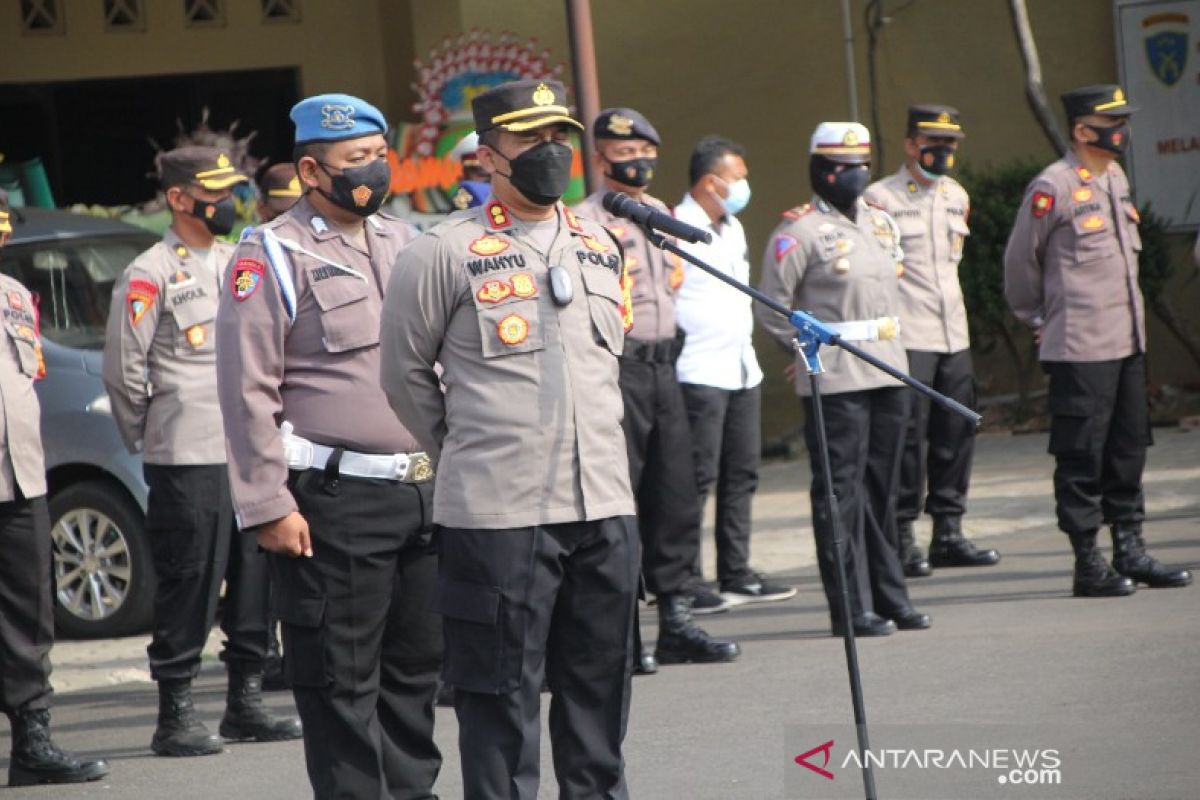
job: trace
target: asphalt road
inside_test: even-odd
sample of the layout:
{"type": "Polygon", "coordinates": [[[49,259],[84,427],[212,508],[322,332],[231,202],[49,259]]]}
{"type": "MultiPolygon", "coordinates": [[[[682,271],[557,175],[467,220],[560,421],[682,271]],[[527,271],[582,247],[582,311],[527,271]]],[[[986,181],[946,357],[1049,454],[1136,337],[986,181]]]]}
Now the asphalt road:
{"type": "MultiPolygon", "coordinates": [[[[1070,597],[1070,551],[1050,520],[1044,440],[984,442],[980,452],[974,532],[1005,555],[997,568],[942,571],[909,584],[914,603],[935,618],[932,630],[858,642],[878,796],[886,799],[967,800],[998,798],[1118,800],[1197,800],[1200,791],[1200,589],[1142,590],[1128,599],[1081,600],[1070,597]]],[[[736,638],[745,650],[737,664],[671,667],[637,680],[626,752],[631,796],[638,798],[863,798],[862,775],[852,761],[853,721],[842,642],[832,638],[814,567],[773,569],[802,589],[792,601],[746,608],[702,620],[711,633],[736,638]],[[832,780],[794,759],[831,741],[828,764],[819,748],[805,762],[826,769],[832,780]]],[[[113,762],[110,780],[80,787],[9,790],[5,798],[289,798],[309,796],[300,744],[234,745],[222,756],[182,760],[156,758],[147,749],[155,717],[154,687],[141,682],[62,693],[55,699],[54,732],[63,745],[113,762]]],[[[1161,433],[1146,476],[1152,551],[1170,563],[1200,568],[1200,434],[1161,433]]],[[[765,545],[756,560],[768,569],[803,559],[796,518],[807,513],[806,478],[794,463],[771,469],[756,507],[765,545]]],[[[437,738],[447,759],[437,789],[443,799],[461,796],[453,712],[439,708],[437,738]]],[[[199,681],[199,709],[214,729],[223,707],[223,677],[209,668],[199,681]]],[[[556,797],[546,734],[543,738],[543,797],[556,797]]],[[[268,702],[281,710],[290,707],[290,697],[273,693],[268,702]]],[[[647,641],[654,638],[652,610],[643,617],[647,641]]]]}

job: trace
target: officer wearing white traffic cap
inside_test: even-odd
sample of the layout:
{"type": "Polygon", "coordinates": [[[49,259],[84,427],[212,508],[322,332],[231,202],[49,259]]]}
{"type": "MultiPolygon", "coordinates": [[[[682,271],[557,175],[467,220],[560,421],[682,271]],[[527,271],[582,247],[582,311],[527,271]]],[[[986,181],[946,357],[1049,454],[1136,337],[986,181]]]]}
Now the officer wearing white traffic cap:
{"type": "Polygon", "coordinates": [[[378,213],[390,186],[384,115],[368,103],[348,95],[322,95],[301,100],[290,112],[297,129],[294,158],[305,195],[288,211],[243,239],[230,262],[217,320],[218,379],[234,501],[241,529],[268,551],[276,611],[282,624],[285,667],[305,729],[305,751],[309,776],[316,797],[428,797],[442,762],[432,738],[433,705],[441,653],[441,627],[429,604],[437,563],[430,544],[433,469],[411,433],[395,418],[379,385],[379,328],[383,294],[396,255],[414,234],[407,224],[378,213]]]}
{"type": "MultiPolygon", "coordinates": [[[[896,275],[901,254],[896,224],[886,213],[870,207],[860,198],[869,180],[870,142],[868,129],[855,122],[823,122],[815,129],[810,146],[810,179],[815,196],[810,203],[788,210],[772,236],[763,258],[761,290],[785,305],[805,310],[840,329],[842,336],[898,370],[907,370],[906,354],[897,336],[900,301],[896,275]]],[[[898,555],[894,519],[896,487],[909,398],[900,382],[848,353],[833,347],[822,350],[824,414],[828,435],[834,492],[838,498],[848,588],[855,632],[860,636],[886,635],[900,629],[928,628],[930,618],[911,607],[898,555]]],[[[835,635],[846,625],[836,589],[833,526],[823,500],[825,494],[808,380],[801,365],[795,387],[804,400],[806,415],[805,432],[813,473],[811,493],[818,559],[835,635]]],[[[757,307],[758,320],[783,347],[791,352],[794,329],[776,313],[757,307]]]]}

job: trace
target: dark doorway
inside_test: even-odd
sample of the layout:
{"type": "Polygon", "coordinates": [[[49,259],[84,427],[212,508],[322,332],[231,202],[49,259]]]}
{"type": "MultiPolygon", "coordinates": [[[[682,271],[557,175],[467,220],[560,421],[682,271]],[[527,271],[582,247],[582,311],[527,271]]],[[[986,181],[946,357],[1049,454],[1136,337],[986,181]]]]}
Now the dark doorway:
{"type": "Polygon", "coordinates": [[[76,203],[111,205],[139,203],[153,198],[157,186],[152,178],[154,149],[149,139],[168,149],[174,140],[178,119],[188,131],[198,124],[205,106],[210,110],[209,127],[222,131],[237,119],[239,139],[250,131],[258,132],[250,147],[252,155],[274,161],[290,159],[293,130],[287,113],[298,98],[299,81],[298,68],[271,69],[32,84],[0,84],[0,151],[11,164],[39,156],[44,162],[57,205],[64,206],[76,203]]]}

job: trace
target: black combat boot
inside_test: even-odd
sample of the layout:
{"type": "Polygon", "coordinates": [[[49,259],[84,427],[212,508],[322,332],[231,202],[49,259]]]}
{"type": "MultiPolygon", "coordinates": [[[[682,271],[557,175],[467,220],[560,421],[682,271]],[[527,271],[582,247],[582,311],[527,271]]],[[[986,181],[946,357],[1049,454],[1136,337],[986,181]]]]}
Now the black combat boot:
{"type": "Polygon", "coordinates": [[[60,749],[52,740],[49,729],[50,714],[47,709],[24,709],[10,714],[12,741],[9,776],[9,786],[15,787],[42,784],[58,784],[79,783],[97,780],[109,775],[109,767],[104,760],[83,761],[60,749]]]}
{"type": "Polygon", "coordinates": [[[1168,568],[1146,553],[1145,545],[1139,525],[1135,523],[1117,523],[1112,526],[1114,554],[1112,565],[1116,572],[1136,582],[1144,583],[1153,588],[1173,588],[1187,586],[1192,582],[1192,576],[1188,570],[1168,568]]]}
{"type": "Polygon", "coordinates": [[[269,617],[268,621],[267,652],[263,666],[263,690],[268,691],[275,691],[288,690],[290,686],[284,673],[282,652],[280,643],[277,633],[277,625],[275,620],[269,617]]]}
{"type": "Polygon", "coordinates": [[[716,640],[696,625],[692,617],[690,596],[683,593],[658,596],[659,634],[655,654],[658,664],[667,665],[691,662],[699,663],[732,662],[739,656],[740,649],[736,643],[716,640]]]}
{"type": "Polygon", "coordinates": [[[933,568],[952,567],[969,567],[992,566],[1000,561],[1000,555],[995,549],[980,549],[962,534],[960,516],[934,516],[933,539],[930,546],[929,561],[933,568]]]}
{"type": "Polygon", "coordinates": [[[1078,597],[1111,597],[1126,596],[1134,593],[1136,589],[1134,582],[1113,570],[1105,560],[1096,546],[1096,532],[1074,533],[1069,535],[1076,558],[1075,563],[1073,585],[1073,594],[1078,597]]]}
{"type": "Polygon", "coordinates": [[[251,669],[239,664],[228,663],[228,676],[227,707],[219,726],[219,734],[226,739],[238,741],[249,740],[264,742],[298,739],[303,735],[300,721],[294,718],[280,718],[273,715],[264,707],[262,699],[262,673],[260,669],[251,669]]]}
{"type": "Polygon", "coordinates": [[[898,521],[899,555],[905,576],[910,578],[919,577],[926,577],[932,575],[932,568],[925,554],[915,541],[912,521],[898,521]]]}
{"type": "Polygon", "coordinates": [[[159,709],[157,727],[152,739],[151,748],[154,753],[161,756],[187,757],[217,754],[223,752],[223,746],[219,738],[213,735],[196,717],[192,696],[190,679],[172,679],[158,681],[159,699],[159,709]]]}

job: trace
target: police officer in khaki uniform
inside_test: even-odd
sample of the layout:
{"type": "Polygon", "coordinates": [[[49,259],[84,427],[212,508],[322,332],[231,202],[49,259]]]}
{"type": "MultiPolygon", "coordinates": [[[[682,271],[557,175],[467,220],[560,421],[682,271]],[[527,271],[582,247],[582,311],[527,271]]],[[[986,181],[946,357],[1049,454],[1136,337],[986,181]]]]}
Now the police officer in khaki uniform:
{"type": "Polygon", "coordinates": [[[142,454],[149,492],[146,524],[157,574],[153,636],[148,651],[152,677],[159,683],[159,716],[151,747],[158,756],[192,756],[219,753],[223,746],[195,716],[190,690],[215,614],[223,580],[229,586],[220,624],[228,637],[222,654],[229,676],[227,707],[218,732],[226,739],[272,741],[299,737],[297,721],[274,719],[261,705],[261,685],[266,646],[265,560],[252,544],[234,533],[221,421],[214,381],[214,319],[225,266],[232,248],[216,237],[230,232],[236,216],[230,187],[247,179],[231,165],[229,157],[215,148],[191,146],[166,152],[159,157],[159,175],[173,219],[162,241],[139,256],[126,270],[113,292],[106,334],[103,375],[118,428],[130,452],[142,454]]]}
{"type": "Polygon", "coordinates": [[[305,98],[290,111],[296,127],[295,160],[305,196],[287,212],[243,238],[231,260],[217,319],[218,383],[234,501],[242,537],[269,551],[274,607],[282,623],[286,673],[304,726],[307,769],[316,798],[429,798],[442,761],[432,737],[433,706],[442,646],[439,620],[429,607],[437,563],[429,541],[433,490],[431,463],[409,431],[396,420],[379,385],[379,325],[383,294],[396,254],[414,234],[407,224],[377,213],[390,188],[385,119],[378,109],[351,95],[331,94],[305,98]]]}
{"type": "Polygon", "coordinates": [[[453,214],[400,253],[388,290],[382,329],[383,385],[396,412],[429,452],[440,458],[433,519],[440,527],[436,607],[443,616],[446,642],[445,680],[454,687],[465,798],[534,798],[538,795],[540,690],[545,675],[554,698],[549,721],[560,798],[626,798],[621,745],[627,725],[640,554],[629,475],[618,374],[629,301],[622,291],[623,262],[618,243],[599,224],[581,219],[558,202],[569,182],[573,152],[568,133],[583,126],[570,117],[561,83],[535,80],[502,84],[472,100],[482,165],[492,174],[493,196],[480,207],[453,214]]]}
{"type": "Polygon", "coordinates": [[[1093,85],[1062,94],[1072,141],[1071,151],[1044,170],[1029,184],[1005,251],[1005,295],[1016,317],[1035,328],[1043,370],[1049,375],[1050,451],[1056,458],[1054,485],[1059,528],[1069,535],[1076,557],[1073,586],[1075,596],[1115,596],[1132,594],[1138,581],[1153,587],[1178,587],[1192,582],[1188,570],[1167,568],[1146,553],[1142,532],[1144,513],[1142,475],[1151,438],[1146,389],[1144,303],[1138,283],[1139,217],[1125,174],[1116,161],[1126,150],[1133,107],[1119,85],[1093,85]],[[1111,525],[1114,553],[1111,569],[1096,546],[1097,532],[1102,523],[1111,525]]]}
{"type": "MultiPolygon", "coordinates": [[[[904,260],[899,284],[901,332],[911,376],[967,406],[975,406],[976,396],[966,313],[958,273],[968,229],[969,199],[963,187],[948,174],[954,167],[959,141],[964,137],[957,109],[938,105],[916,105],[909,108],[905,143],[906,161],[896,173],[868,187],[863,199],[888,213],[899,224],[904,260]]],[[[975,425],[960,415],[932,404],[925,395],[915,395],[906,436],[897,505],[897,525],[902,563],[907,577],[928,576],[932,567],[989,566],[999,562],[998,551],[978,548],[961,533],[974,449],[975,425]],[[914,541],[913,524],[923,509],[933,517],[933,536],[928,560],[914,541]]]]}
{"type": "Polygon", "coordinates": [[[604,185],[575,208],[579,216],[602,223],[621,245],[630,284],[632,322],[620,360],[620,386],[624,404],[624,427],[642,546],[643,574],[648,590],[658,598],[659,635],[654,658],[641,654],[637,671],[652,672],[660,664],[734,661],[740,651],[735,643],[714,640],[694,623],[688,586],[701,542],[701,505],[695,482],[687,411],[674,368],[683,340],[675,325],[674,295],[683,283],[683,260],[650,244],[640,226],[609,214],[601,204],[606,191],[619,191],[669,214],[666,205],[646,192],[657,166],[659,135],[646,118],[634,109],[616,108],[602,111],[594,122],[595,158],[605,174],[604,185]]]}
{"type": "MultiPolygon", "coordinates": [[[[11,723],[12,742],[9,771],[9,786],[74,783],[96,780],[109,774],[105,761],[82,761],[59,748],[50,737],[50,651],[54,638],[50,523],[47,505],[45,472],[39,424],[40,407],[33,383],[45,375],[40,342],[37,310],[33,296],[16,279],[0,273],[0,315],[3,321],[3,341],[0,345],[0,665],[0,705],[11,723]]],[[[7,194],[0,189],[0,250],[11,236],[13,229],[7,194]]]]}
{"type": "MultiPolygon", "coordinates": [[[[868,206],[861,197],[869,179],[870,145],[868,129],[857,123],[827,122],[817,126],[810,143],[810,181],[816,195],[811,202],[785,213],[764,254],[761,290],[789,307],[804,309],[822,321],[838,327],[843,337],[899,370],[906,370],[906,354],[898,337],[896,317],[902,307],[897,282],[899,233],[888,214],[868,206]]],[[[930,618],[911,607],[898,554],[895,524],[895,497],[904,431],[909,411],[908,391],[895,379],[837,347],[821,350],[823,411],[827,429],[834,492],[838,498],[847,583],[855,633],[860,636],[885,636],[897,630],[929,628],[930,618]]],[[[834,634],[839,636],[845,623],[836,584],[833,528],[828,514],[808,378],[802,363],[797,371],[796,390],[804,399],[806,415],[805,435],[812,466],[811,500],[820,571],[830,609],[834,634]]],[[[786,319],[760,306],[755,308],[759,322],[790,353],[795,332],[786,319]]]]}
{"type": "Polygon", "coordinates": [[[259,197],[257,208],[260,223],[269,222],[292,207],[302,196],[301,186],[294,164],[286,163],[268,165],[256,174],[256,186],[259,197]]]}

